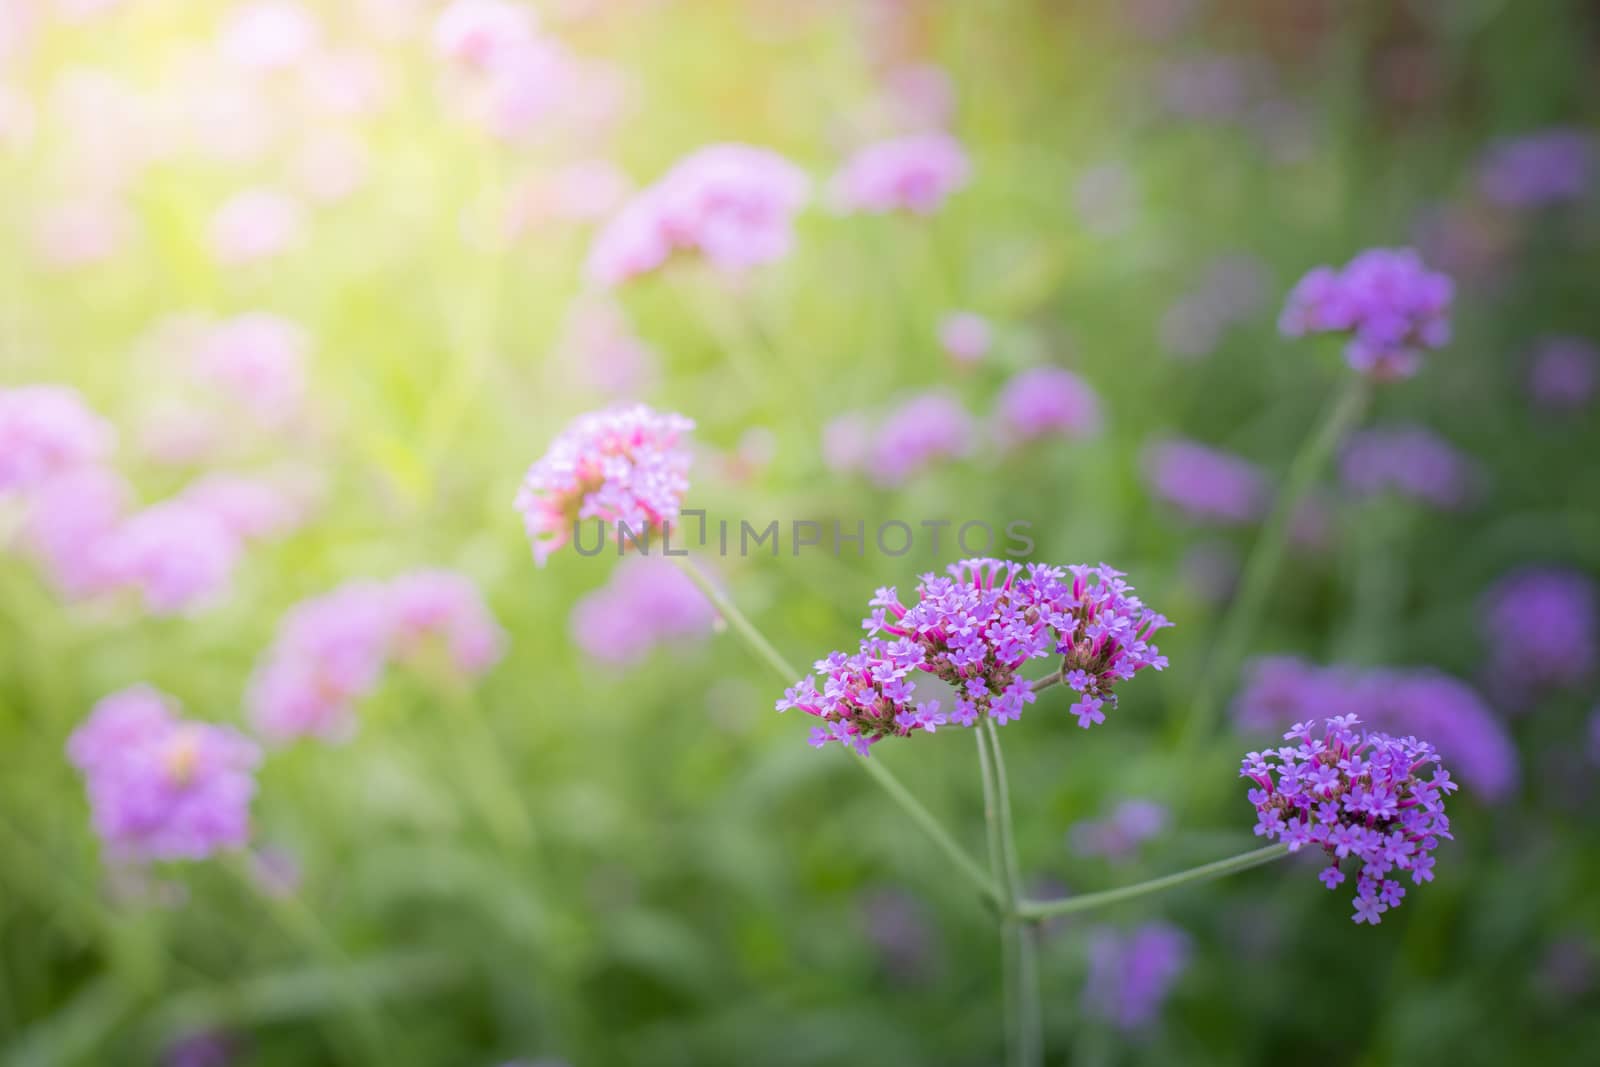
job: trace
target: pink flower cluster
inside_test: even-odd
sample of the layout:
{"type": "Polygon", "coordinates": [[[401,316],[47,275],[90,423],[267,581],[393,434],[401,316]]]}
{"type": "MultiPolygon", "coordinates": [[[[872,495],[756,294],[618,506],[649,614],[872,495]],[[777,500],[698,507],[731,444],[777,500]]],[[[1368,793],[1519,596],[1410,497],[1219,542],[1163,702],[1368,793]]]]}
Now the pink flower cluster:
{"type": "Polygon", "coordinates": [[[259,733],[278,742],[309,735],[333,742],[353,735],[355,704],[377,687],[390,660],[441,662],[460,677],[476,677],[495,664],[503,652],[504,636],[471,580],[450,571],[418,571],[387,582],[353,581],[294,606],[281,622],[275,641],[258,665],[246,697],[252,720],[259,733]]]}
{"type": "Polygon", "coordinates": [[[141,862],[204,858],[217,851],[244,847],[250,834],[249,806],[256,787],[254,772],[261,756],[257,745],[232,729],[179,718],[173,701],[149,687],[139,686],[107,696],[96,705],[89,719],[72,734],[67,747],[69,759],[85,776],[94,827],[117,860],[141,862]]]}
{"type": "Polygon", "coordinates": [[[1112,686],[1147,667],[1164,668],[1167,661],[1147,639],[1169,621],[1146,608],[1120,574],[1109,567],[1026,565],[981,558],[950,565],[947,577],[921,576],[915,605],[904,607],[892,587],[879,588],[871,602],[872,612],[862,625],[869,632],[855,655],[837,651],[814,665],[825,680],[821,690],[810,676],[786,691],[776,710],[798,708],[824,721],[812,733],[812,745],[839,742],[865,755],[877,740],[951,724],[970,726],[987,716],[1002,724],[1018,719],[1024,706],[1037,699],[1032,684],[1017,673],[1027,661],[1060,656],[1060,678],[1080,695],[1071,709],[1083,729],[1105,720],[1103,706],[1116,704],[1112,686]],[[918,674],[930,674],[955,689],[951,711],[942,711],[938,700],[920,700],[913,683],[918,674]]]}
{"type": "Polygon", "coordinates": [[[1375,249],[1362,252],[1340,270],[1319,266],[1304,276],[1291,292],[1279,321],[1280,332],[1291,338],[1320,333],[1347,334],[1346,360],[1353,368],[1378,380],[1410,377],[1420,369],[1423,351],[1442,347],[1450,340],[1450,313],[1454,287],[1450,277],[1428,270],[1414,249],[1375,249]]]}
{"type": "Polygon", "coordinates": [[[635,534],[659,533],[677,518],[688,487],[687,474],[691,458],[682,440],[694,427],[693,421],[679,414],[657,412],[642,404],[583,415],[569,425],[529,469],[515,498],[515,508],[521,512],[536,562],[542,566],[549,556],[570,540],[576,523],[589,519],[603,520],[612,535],[625,526],[635,534]]]}
{"type": "Polygon", "coordinates": [[[966,186],[972,170],[966,152],[954,137],[945,132],[930,132],[895,138],[866,146],[849,159],[832,180],[830,188],[832,202],[841,212],[880,214],[903,211],[926,215],[936,212],[950,195],[966,186]]]}
{"type": "Polygon", "coordinates": [[[675,565],[660,557],[630,557],[617,564],[606,586],[580,599],[571,613],[571,631],[576,642],[590,658],[607,664],[632,665],[644,659],[658,646],[700,638],[710,632],[718,616],[709,601],[675,565]]]}
{"type": "Polygon", "coordinates": [[[1080,377],[1065,368],[1046,366],[1027,369],[1019,373],[1005,385],[998,397],[994,417],[994,431],[1004,444],[1014,445],[1053,435],[1080,439],[1094,436],[1101,428],[1101,417],[1098,396],[1080,377]]]}
{"type": "Polygon", "coordinates": [[[85,404],[79,392],[71,387],[55,385],[32,385],[0,389],[0,495],[29,492],[55,476],[102,461],[114,448],[116,437],[114,428],[85,404]]]}
{"type": "Polygon", "coordinates": [[[658,181],[635,195],[595,238],[585,267],[590,280],[611,287],[662,267],[676,253],[698,253],[719,270],[738,272],[785,257],[793,245],[793,219],[810,197],[810,179],[799,168],[773,151],[742,144],[729,143],[705,146],[679,161],[658,181]]]}
{"type": "Polygon", "coordinates": [[[1292,853],[1308,845],[1322,848],[1332,862],[1318,877],[1330,891],[1346,880],[1340,862],[1350,857],[1358,875],[1353,921],[1378,924],[1383,913],[1400,904],[1407,891],[1388,874],[1408,871],[1415,885],[1433,880],[1433,852],[1440,839],[1451,838],[1443,799],[1459,787],[1441,767],[1424,780],[1418,772],[1441,761],[1432,746],[1413,737],[1395,738],[1383,733],[1356,733],[1359,718],[1352,714],[1329,718],[1320,737],[1310,722],[1295,723],[1283,738],[1296,743],[1263,752],[1250,752],[1243,758],[1241,776],[1254,783],[1247,796],[1257,813],[1256,835],[1284,842],[1292,853]]]}

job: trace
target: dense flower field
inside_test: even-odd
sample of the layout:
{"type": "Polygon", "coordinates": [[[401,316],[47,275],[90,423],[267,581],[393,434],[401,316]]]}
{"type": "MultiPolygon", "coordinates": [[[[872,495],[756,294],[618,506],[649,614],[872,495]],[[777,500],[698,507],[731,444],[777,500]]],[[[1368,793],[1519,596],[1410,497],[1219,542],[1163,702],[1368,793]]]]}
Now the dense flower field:
{"type": "Polygon", "coordinates": [[[0,0],[0,822],[0,1067],[934,1065],[1587,1062],[1600,1038],[1600,417],[1598,16],[1577,1],[919,3],[914,0],[0,0]]]}

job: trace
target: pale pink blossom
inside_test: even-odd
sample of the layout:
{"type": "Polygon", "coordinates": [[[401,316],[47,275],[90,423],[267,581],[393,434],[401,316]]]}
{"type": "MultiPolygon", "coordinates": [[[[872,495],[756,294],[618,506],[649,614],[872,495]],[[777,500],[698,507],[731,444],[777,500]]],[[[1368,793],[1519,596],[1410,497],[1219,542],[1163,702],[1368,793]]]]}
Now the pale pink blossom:
{"type": "Polygon", "coordinates": [[[216,260],[225,265],[244,265],[271,258],[286,252],[303,238],[305,226],[304,211],[299,202],[280,192],[265,188],[251,188],[235,194],[223,203],[212,217],[209,232],[211,251],[216,260]]]}

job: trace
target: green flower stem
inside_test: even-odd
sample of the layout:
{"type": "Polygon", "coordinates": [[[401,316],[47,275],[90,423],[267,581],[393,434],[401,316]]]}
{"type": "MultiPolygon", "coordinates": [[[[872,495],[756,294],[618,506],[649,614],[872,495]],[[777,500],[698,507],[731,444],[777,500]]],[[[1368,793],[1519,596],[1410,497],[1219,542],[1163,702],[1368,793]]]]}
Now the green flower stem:
{"type": "Polygon", "coordinates": [[[1285,485],[1246,562],[1235,597],[1221,625],[1220,632],[1182,734],[1181,752],[1191,753],[1213,730],[1224,687],[1230,685],[1256,628],[1284,555],[1294,514],[1323,469],[1334,448],[1364,412],[1370,394],[1366,378],[1353,374],[1291,463],[1285,485]]]}
{"type": "Polygon", "coordinates": [[[1058,916],[1073,914],[1134,899],[1188,884],[1215,879],[1275,861],[1289,854],[1287,846],[1279,843],[1169,875],[1115,889],[1048,902],[1021,902],[1016,909],[1019,916],[1024,922],[1037,922],[1058,916]]]}
{"type": "MultiPolygon", "coordinates": [[[[996,883],[939,822],[879,760],[863,757],[856,761],[887,793],[980,892],[984,898],[1005,909],[1005,899],[996,883]]],[[[683,572],[709,600],[722,618],[783,681],[785,685],[793,685],[803,677],[730,600],[687,556],[673,556],[683,572]]]]}
{"type": "Polygon", "coordinates": [[[978,730],[979,750],[984,772],[985,802],[991,859],[1007,896],[1002,921],[1002,949],[1006,973],[1004,985],[1008,1026],[1008,1060],[1016,1067],[1040,1067],[1043,1061],[1041,1008],[1036,943],[1018,914],[1024,895],[1009,798],[1009,788],[999,733],[993,720],[986,717],[978,730]]]}

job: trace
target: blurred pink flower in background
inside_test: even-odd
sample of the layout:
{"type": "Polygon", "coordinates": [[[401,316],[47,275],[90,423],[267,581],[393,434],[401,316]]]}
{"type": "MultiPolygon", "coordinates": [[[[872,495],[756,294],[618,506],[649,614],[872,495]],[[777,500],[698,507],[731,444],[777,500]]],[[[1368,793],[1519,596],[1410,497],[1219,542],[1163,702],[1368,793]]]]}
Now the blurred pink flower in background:
{"type": "Polygon", "coordinates": [[[591,248],[585,270],[591,281],[612,286],[662,267],[675,252],[698,252],[719,269],[735,272],[786,257],[793,244],[793,218],[809,199],[810,181],[803,171],[772,151],[741,144],[719,144],[701,148],[680,160],[661,179],[638,194],[600,231],[591,248]]]}
{"type": "Polygon", "coordinates": [[[1239,253],[1220,256],[1208,264],[1197,285],[1171,305],[1161,320],[1160,333],[1163,348],[1174,357],[1189,359],[1207,356],[1213,353],[1227,329],[1253,322],[1265,306],[1269,287],[1269,277],[1265,266],[1253,255],[1239,253]]]}
{"type": "Polygon", "coordinates": [[[1134,857],[1143,843],[1163,832],[1167,828],[1169,813],[1163,805],[1150,800],[1132,799],[1120,803],[1102,819],[1078,821],[1069,829],[1068,838],[1071,850],[1080,856],[1099,857],[1115,861],[1125,861],[1134,857]]]}
{"type": "Polygon", "coordinates": [[[1528,373],[1528,391],[1533,404],[1544,411],[1570,413],[1585,410],[1591,406],[1600,380],[1600,352],[1594,344],[1581,337],[1547,337],[1535,347],[1528,373]]]}
{"type": "Polygon", "coordinates": [[[945,132],[932,132],[905,136],[871,144],[855,152],[829,183],[831,202],[841,212],[879,214],[904,211],[927,215],[937,211],[949,196],[969,183],[972,166],[960,142],[945,132]]]}
{"type": "Polygon", "coordinates": [[[211,219],[209,234],[210,247],[215,260],[224,265],[244,265],[279,255],[298,243],[304,235],[305,221],[303,208],[296,200],[278,191],[265,188],[252,188],[237,193],[222,203],[211,219]]]}
{"type": "Polygon", "coordinates": [[[617,564],[606,586],[581,598],[571,611],[572,638],[587,655],[602,662],[626,665],[639,662],[661,645],[700,638],[711,632],[717,614],[703,595],[675,565],[661,557],[628,557],[617,564]]]}
{"type": "Polygon", "coordinates": [[[1049,435],[1080,439],[1095,436],[1101,428],[1100,402],[1094,390],[1076,374],[1061,367],[1037,367],[1025,370],[1012,377],[1000,392],[992,418],[996,437],[1005,445],[1013,446],[1049,435]]]}
{"type": "Polygon", "coordinates": [[[1542,686],[1561,688],[1580,686],[1593,677],[1600,662],[1600,593],[1593,578],[1577,570],[1551,566],[1527,566],[1498,580],[1485,595],[1480,619],[1494,681],[1517,701],[1516,711],[1527,709],[1531,688],[1542,686]]]}
{"type": "Polygon", "coordinates": [[[105,563],[114,582],[137,589],[148,612],[160,616],[193,613],[214,605],[228,589],[241,551],[240,541],[217,514],[180,498],[147,507],[124,520],[104,541],[105,563]]]}
{"type": "Polygon", "coordinates": [[[619,399],[636,398],[644,393],[658,378],[658,354],[639,338],[616,303],[602,296],[579,297],[569,311],[562,334],[555,347],[557,358],[553,369],[584,387],[619,399]]]}
{"type": "Polygon", "coordinates": [[[1259,59],[1195,53],[1171,60],[1159,72],[1161,97],[1168,111],[1176,117],[1199,122],[1225,122],[1240,119],[1265,88],[1268,72],[1259,59]]]}
{"type": "Polygon", "coordinates": [[[250,835],[249,805],[257,787],[253,775],[261,757],[257,746],[233,729],[178,718],[171,699],[144,685],[105,696],[67,742],[68,758],[85,776],[95,829],[116,859],[135,862],[202,859],[218,851],[244,847],[250,835]]]}
{"type": "Polygon", "coordinates": [[[266,426],[282,425],[301,410],[306,392],[306,361],[312,339],[302,327],[286,318],[265,312],[250,312],[217,322],[203,332],[193,350],[193,367],[198,380],[216,388],[266,426]]]}
{"type": "Polygon", "coordinates": [[[1085,1011],[1128,1033],[1145,1030],[1157,1024],[1169,990],[1190,964],[1191,948],[1189,937],[1179,928],[1165,923],[1148,923],[1124,934],[1103,926],[1094,932],[1088,945],[1089,970],[1083,997],[1085,1011]]]}
{"type": "Polygon", "coordinates": [[[136,225],[135,217],[125,204],[113,197],[96,195],[62,201],[37,209],[33,222],[35,246],[46,264],[67,269],[100,263],[117,255],[130,241],[136,225]]]}
{"type": "Polygon", "coordinates": [[[338,48],[319,52],[302,65],[299,74],[304,95],[316,104],[318,111],[348,118],[361,118],[369,116],[381,109],[390,96],[390,87],[382,57],[375,52],[354,48],[338,48]]]}
{"type": "Polygon", "coordinates": [[[265,652],[250,682],[246,700],[253,726],[265,737],[280,742],[308,735],[332,742],[348,738],[355,731],[354,704],[378,685],[388,656],[391,633],[390,604],[382,583],[352,580],[328,593],[299,602],[284,616],[272,646],[265,652]]]}
{"type": "Polygon", "coordinates": [[[393,631],[393,651],[400,658],[425,654],[430,643],[441,643],[451,666],[463,676],[476,677],[491,668],[503,655],[506,637],[485,603],[477,586],[463,574],[442,570],[421,570],[393,578],[387,585],[388,610],[393,631]]]}
{"type": "Polygon", "coordinates": [[[321,38],[321,29],[314,15],[302,5],[284,0],[257,0],[234,8],[223,22],[218,41],[219,54],[229,63],[245,70],[266,71],[278,70],[303,62],[318,48],[321,38]]]}
{"type": "Polygon", "coordinates": [[[822,428],[821,454],[826,467],[837,474],[861,470],[871,449],[873,433],[871,420],[863,412],[847,412],[831,419],[822,428]]]}
{"type": "Polygon", "coordinates": [[[534,42],[538,29],[536,17],[531,6],[500,0],[454,0],[439,12],[434,24],[433,43],[439,55],[451,62],[472,70],[485,70],[534,42]]]}
{"type": "Polygon", "coordinates": [[[595,159],[572,162],[552,170],[542,169],[519,184],[510,194],[506,222],[508,235],[515,239],[535,233],[542,227],[552,223],[587,223],[602,220],[618,210],[633,190],[633,183],[626,173],[610,161],[595,159]]]}
{"type": "Polygon", "coordinates": [[[0,389],[0,495],[30,491],[60,474],[99,462],[110,454],[116,444],[116,432],[111,424],[90,409],[75,388],[59,385],[29,385],[0,389]]]}
{"type": "Polygon", "coordinates": [[[931,390],[911,397],[885,415],[874,433],[864,461],[866,474],[881,487],[898,487],[937,461],[965,456],[971,450],[974,434],[973,420],[955,395],[941,390],[931,390]]]}
{"type": "Polygon", "coordinates": [[[926,62],[895,67],[884,76],[884,92],[890,112],[890,120],[896,128],[912,131],[937,130],[947,127],[955,115],[956,92],[953,80],[943,68],[926,62]]]}
{"type": "Polygon", "coordinates": [[[57,476],[32,493],[21,534],[24,550],[38,561],[56,588],[69,599],[82,599],[108,592],[117,582],[106,554],[106,543],[119,526],[134,494],[122,477],[105,467],[88,466],[57,476]]]}
{"type": "Polygon", "coordinates": [[[1157,498],[1177,508],[1195,521],[1229,524],[1244,524],[1260,520],[1270,499],[1270,490],[1265,476],[1257,465],[1233,453],[1203,445],[1191,440],[1174,438],[1160,440],[1147,447],[1143,454],[1142,470],[1147,484],[1157,498]]]}
{"type": "Polygon", "coordinates": [[[1208,541],[1189,547],[1179,560],[1178,571],[1185,587],[1205,603],[1214,605],[1226,603],[1234,594],[1242,568],[1242,563],[1237,549],[1224,542],[1208,541]]]}
{"type": "Polygon", "coordinates": [[[992,341],[992,330],[987,319],[975,313],[963,311],[949,313],[940,321],[938,333],[941,346],[952,358],[961,363],[972,363],[981,361],[988,352],[992,341]]]}
{"type": "Polygon", "coordinates": [[[330,203],[345,199],[361,188],[368,180],[370,165],[369,153],[365,142],[352,131],[326,130],[313,133],[298,146],[290,160],[290,169],[296,189],[314,203],[330,203]]]}
{"type": "Polygon", "coordinates": [[[212,472],[185,487],[178,499],[212,515],[235,537],[244,542],[277,539],[293,531],[305,521],[307,506],[304,496],[266,478],[212,472]]]}
{"type": "Polygon", "coordinates": [[[1497,140],[1485,151],[1479,170],[1479,186],[1484,195],[1494,204],[1515,209],[1532,209],[1576,201],[1591,195],[1596,157],[1596,143],[1593,135],[1584,130],[1556,128],[1516,137],[1497,140]]]}
{"type": "Polygon", "coordinates": [[[1350,435],[1339,460],[1341,479],[1348,490],[1360,498],[1388,492],[1446,511],[1464,507],[1478,494],[1479,476],[1475,465],[1441,436],[1417,424],[1367,429],[1350,435]]]}

